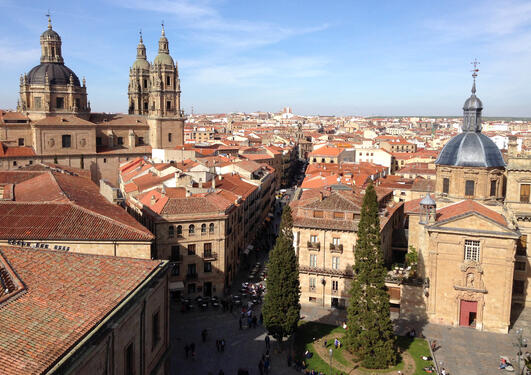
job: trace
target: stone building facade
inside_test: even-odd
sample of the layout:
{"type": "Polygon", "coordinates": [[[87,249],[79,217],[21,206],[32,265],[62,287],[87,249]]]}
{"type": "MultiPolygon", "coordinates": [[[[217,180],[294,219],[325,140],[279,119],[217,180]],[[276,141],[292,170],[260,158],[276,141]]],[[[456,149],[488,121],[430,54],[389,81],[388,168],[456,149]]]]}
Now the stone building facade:
{"type": "Polygon", "coordinates": [[[476,97],[475,78],[472,94],[464,103],[463,132],[451,139],[444,147],[435,163],[437,171],[434,198],[428,195],[422,199],[405,203],[409,229],[409,244],[419,251],[419,273],[424,279],[423,295],[428,320],[435,323],[457,326],[473,327],[479,330],[507,333],[511,322],[511,312],[528,301],[529,261],[527,255],[527,239],[529,216],[531,209],[528,193],[531,179],[529,159],[510,152],[507,166],[499,150],[492,140],[481,133],[481,122],[482,102],[476,97]]]}
{"type": "Polygon", "coordinates": [[[38,162],[61,164],[89,170],[94,181],[105,178],[115,185],[118,181],[118,170],[119,164],[137,157],[150,155],[153,148],[173,148],[184,143],[184,116],[180,106],[180,82],[177,65],[169,54],[169,44],[163,28],[159,44],[159,51],[152,64],[147,61],[145,48],[141,39],[137,51],[137,58],[130,69],[129,96],[129,115],[117,114],[92,113],[90,103],[87,99],[87,87],[84,77],[81,82],[76,74],[64,64],[61,39],[49,20],[48,28],[41,36],[41,63],[20,78],[20,97],[16,112],[0,112],[0,144],[8,151],[0,152],[0,170],[11,170],[38,162]]]}

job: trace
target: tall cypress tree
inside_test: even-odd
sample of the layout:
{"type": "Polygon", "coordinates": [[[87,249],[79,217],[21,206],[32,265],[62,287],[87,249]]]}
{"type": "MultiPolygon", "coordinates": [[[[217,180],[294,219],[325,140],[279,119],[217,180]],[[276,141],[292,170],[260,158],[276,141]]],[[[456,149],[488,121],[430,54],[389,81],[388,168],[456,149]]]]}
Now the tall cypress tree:
{"type": "Polygon", "coordinates": [[[298,274],[298,264],[293,245],[293,240],[292,227],[293,221],[290,208],[286,206],[283,211],[279,234],[274,247],[269,256],[267,281],[266,286],[267,290],[262,311],[264,319],[264,324],[269,333],[280,342],[286,337],[295,332],[300,318],[300,290],[298,274]]]}
{"type": "Polygon", "coordinates": [[[390,317],[389,297],[386,291],[385,282],[386,270],[383,263],[383,255],[381,251],[380,226],[376,193],[372,184],[366,189],[361,212],[361,217],[358,227],[358,236],[355,249],[355,264],[353,268],[354,274],[351,288],[347,319],[348,325],[346,336],[346,347],[356,354],[365,368],[385,368],[396,363],[397,359],[396,339],[390,317]]]}

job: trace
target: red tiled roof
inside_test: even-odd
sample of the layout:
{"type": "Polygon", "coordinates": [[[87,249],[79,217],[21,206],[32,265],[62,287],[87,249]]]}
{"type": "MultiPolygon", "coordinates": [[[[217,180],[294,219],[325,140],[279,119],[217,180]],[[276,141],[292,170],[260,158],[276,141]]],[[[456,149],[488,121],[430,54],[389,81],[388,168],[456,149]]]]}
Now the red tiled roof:
{"type": "Polygon", "coordinates": [[[474,212],[486,217],[494,221],[503,226],[508,225],[504,217],[504,216],[482,205],[475,201],[471,200],[466,200],[459,202],[443,208],[437,211],[437,222],[448,220],[454,217],[460,216],[464,214],[474,212]]]}
{"type": "Polygon", "coordinates": [[[30,156],[34,156],[36,155],[32,147],[22,146],[8,146],[1,142],[0,143],[0,157],[11,157],[30,156]]]}
{"type": "Polygon", "coordinates": [[[7,375],[39,374],[45,372],[53,364],[64,356],[78,341],[89,333],[109,314],[140,284],[159,267],[160,261],[87,255],[43,250],[2,247],[0,251],[0,258],[7,261],[27,289],[0,306],[0,319],[2,326],[0,333],[0,373],[7,375]]]}
{"type": "Polygon", "coordinates": [[[333,147],[329,147],[325,146],[313,151],[308,155],[311,156],[330,156],[337,157],[343,150],[344,149],[333,147]]]}

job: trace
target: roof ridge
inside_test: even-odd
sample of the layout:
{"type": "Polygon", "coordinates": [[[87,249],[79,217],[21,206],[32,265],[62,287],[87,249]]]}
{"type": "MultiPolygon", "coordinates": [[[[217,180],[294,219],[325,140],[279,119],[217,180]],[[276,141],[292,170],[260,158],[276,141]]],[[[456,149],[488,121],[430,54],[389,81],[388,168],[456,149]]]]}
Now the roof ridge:
{"type": "MultiPolygon", "coordinates": [[[[95,216],[102,218],[106,221],[111,221],[121,227],[128,228],[138,233],[144,235],[148,235],[144,231],[121,222],[121,221],[112,218],[101,214],[91,210],[71,201],[69,203],[73,206],[74,206],[82,210],[90,213],[95,216]]],[[[146,227],[146,231],[150,233],[153,238],[154,236],[146,227]]],[[[131,215],[131,219],[136,220],[132,217],[131,215]]]]}

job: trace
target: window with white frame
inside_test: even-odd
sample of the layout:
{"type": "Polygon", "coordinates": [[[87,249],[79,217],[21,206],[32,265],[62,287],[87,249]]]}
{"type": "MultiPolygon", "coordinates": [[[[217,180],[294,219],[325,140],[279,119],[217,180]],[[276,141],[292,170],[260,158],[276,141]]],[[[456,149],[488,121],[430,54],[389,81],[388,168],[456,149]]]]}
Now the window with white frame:
{"type": "Polygon", "coordinates": [[[314,288],[316,287],[316,279],[314,277],[310,277],[309,280],[309,287],[313,289],[314,288]]]}
{"type": "Polygon", "coordinates": [[[336,237],[334,237],[333,240],[333,244],[335,245],[339,245],[340,243],[340,238],[336,237]]]}
{"type": "Polygon", "coordinates": [[[339,262],[340,258],[336,256],[335,256],[333,257],[332,258],[332,268],[337,270],[338,268],[339,270],[339,262]]]}
{"type": "Polygon", "coordinates": [[[317,255],[315,254],[310,254],[310,267],[316,267],[317,265],[317,255]]]}
{"type": "Polygon", "coordinates": [[[318,240],[317,235],[310,235],[310,242],[314,243],[318,242],[318,240]]]}
{"type": "Polygon", "coordinates": [[[478,262],[479,262],[480,258],[480,241],[474,240],[465,240],[465,260],[472,260],[478,262]]]}

